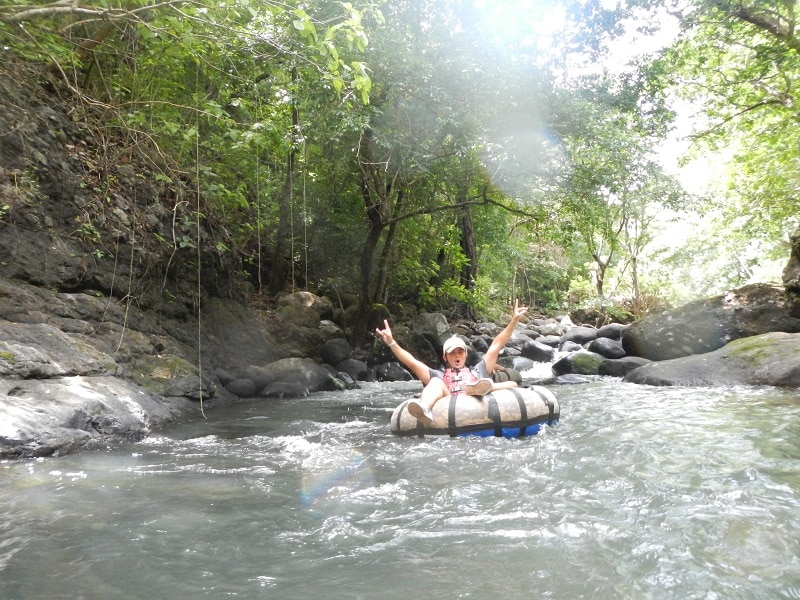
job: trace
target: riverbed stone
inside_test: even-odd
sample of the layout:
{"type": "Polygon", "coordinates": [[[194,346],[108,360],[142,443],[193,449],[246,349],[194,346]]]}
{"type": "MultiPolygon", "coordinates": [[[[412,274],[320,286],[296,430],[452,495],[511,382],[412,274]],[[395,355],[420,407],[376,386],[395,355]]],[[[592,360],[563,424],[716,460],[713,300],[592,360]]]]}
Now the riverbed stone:
{"type": "Polygon", "coordinates": [[[625,330],[626,330],[629,325],[617,323],[611,323],[600,327],[597,331],[597,338],[608,338],[616,340],[620,340],[625,330]]]}
{"type": "Polygon", "coordinates": [[[352,350],[348,340],[341,338],[335,338],[327,341],[318,348],[317,352],[322,360],[331,365],[336,365],[341,362],[350,357],[352,350]]]}
{"type": "Polygon", "coordinates": [[[765,385],[795,388],[800,387],[800,333],[773,332],[761,335],[738,339],[717,350],[707,353],[651,363],[631,371],[624,377],[625,381],[648,385],[691,386],[765,385]]]}
{"type": "Polygon", "coordinates": [[[550,362],[552,361],[556,351],[553,347],[535,340],[531,340],[523,345],[520,350],[520,355],[533,361],[538,362],[550,362]]]}
{"type": "Polygon", "coordinates": [[[357,381],[366,381],[370,379],[371,373],[369,368],[366,362],[352,358],[348,358],[336,364],[335,366],[337,370],[348,374],[353,379],[357,381]]]}
{"type": "Polygon", "coordinates": [[[324,296],[319,296],[311,292],[302,290],[294,292],[282,294],[277,297],[276,304],[279,308],[284,307],[299,307],[310,308],[317,314],[320,319],[331,319],[333,312],[333,306],[331,300],[324,296]]]}
{"type": "Polygon", "coordinates": [[[598,354],[584,350],[572,353],[560,359],[553,364],[552,369],[553,373],[557,376],[568,374],[591,375],[597,375],[599,372],[599,366],[606,358],[598,354]]]}
{"type": "Polygon", "coordinates": [[[16,380],[12,379],[0,379],[0,458],[14,458],[68,453],[80,449],[95,449],[118,443],[139,440],[158,427],[184,413],[195,403],[185,398],[165,398],[119,378],[104,376],[70,376],[45,379],[16,380]]]}
{"type": "Polygon", "coordinates": [[[308,388],[300,383],[281,381],[277,381],[270,384],[259,393],[260,396],[272,398],[300,398],[307,397],[309,393],[308,388]]]}
{"type": "Polygon", "coordinates": [[[800,319],[790,315],[786,305],[783,288],[773,284],[753,284],[707,299],[698,300],[679,308],[648,316],[630,325],[622,335],[622,344],[627,354],[646,358],[657,361],[713,351],[734,340],[774,331],[793,333],[800,332],[800,319]]]}
{"type": "Polygon", "coordinates": [[[606,337],[599,337],[588,344],[587,349],[592,352],[599,354],[607,358],[614,359],[618,359],[624,357],[626,353],[620,341],[606,337]]]}
{"type": "Polygon", "coordinates": [[[594,328],[585,326],[578,326],[570,329],[561,336],[561,344],[568,342],[574,342],[580,345],[582,345],[592,341],[598,337],[598,330],[594,328]]]}
{"type": "Polygon", "coordinates": [[[605,360],[599,365],[598,374],[604,376],[623,377],[628,373],[637,368],[653,362],[641,357],[624,357],[622,358],[605,360]]]}
{"type": "Polygon", "coordinates": [[[264,366],[265,370],[274,376],[276,382],[297,383],[310,392],[335,389],[335,385],[329,372],[310,358],[286,358],[264,366]]]}
{"type": "Polygon", "coordinates": [[[413,379],[413,375],[398,362],[394,361],[390,361],[375,366],[375,375],[377,381],[409,381],[413,379]]]}
{"type": "Polygon", "coordinates": [[[248,398],[256,395],[261,388],[258,388],[253,380],[248,378],[238,378],[229,382],[225,385],[225,389],[236,396],[242,398],[248,398]]]}

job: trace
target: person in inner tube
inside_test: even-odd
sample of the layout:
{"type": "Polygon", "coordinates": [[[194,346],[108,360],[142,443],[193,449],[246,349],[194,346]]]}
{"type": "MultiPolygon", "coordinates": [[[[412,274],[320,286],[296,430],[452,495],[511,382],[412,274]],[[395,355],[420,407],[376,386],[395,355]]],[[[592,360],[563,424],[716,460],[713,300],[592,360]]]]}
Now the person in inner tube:
{"type": "Polygon", "coordinates": [[[442,398],[461,393],[478,397],[497,389],[516,387],[516,382],[511,381],[495,383],[489,377],[495,369],[499,353],[509,340],[519,320],[527,312],[528,307],[522,306],[515,300],[512,318],[506,326],[495,338],[481,361],[471,369],[466,365],[467,347],[463,339],[455,335],[446,340],[443,345],[443,358],[446,366],[444,371],[432,369],[400,346],[394,338],[388,322],[384,320],[384,329],[376,328],[375,332],[390,349],[399,362],[406,366],[424,385],[420,398],[409,403],[407,409],[411,415],[426,424],[433,422],[432,409],[435,403],[442,398]]]}

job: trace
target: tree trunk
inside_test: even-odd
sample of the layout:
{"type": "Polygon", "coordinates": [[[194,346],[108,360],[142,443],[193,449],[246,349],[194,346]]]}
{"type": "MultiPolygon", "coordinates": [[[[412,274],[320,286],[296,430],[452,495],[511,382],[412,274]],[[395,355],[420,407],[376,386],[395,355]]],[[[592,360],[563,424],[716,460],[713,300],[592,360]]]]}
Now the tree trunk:
{"type": "Polygon", "coordinates": [[[360,281],[359,300],[356,321],[353,325],[352,340],[354,344],[361,344],[366,340],[369,326],[368,319],[373,299],[373,268],[381,236],[392,212],[391,200],[392,188],[392,181],[387,179],[387,162],[377,163],[374,157],[374,132],[368,127],[364,130],[359,146],[359,163],[362,197],[365,204],[368,229],[359,263],[360,270],[359,275],[360,281]]]}
{"type": "Polygon", "coordinates": [[[782,277],[785,288],[785,295],[787,304],[787,308],[792,316],[800,318],[800,227],[790,236],[791,249],[790,258],[783,272],[782,277]]]}
{"type": "Polygon", "coordinates": [[[360,286],[359,301],[356,321],[353,326],[353,340],[355,344],[359,344],[367,340],[367,332],[370,325],[368,319],[373,302],[372,293],[372,281],[374,260],[382,233],[385,226],[380,219],[373,216],[370,220],[370,224],[361,254],[360,261],[360,286]]]}
{"type": "MultiPolygon", "coordinates": [[[[385,238],[376,276],[376,283],[372,298],[373,301],[385,302],[388,295],[388,283],[389,261],[397,227],[397,222],[392,222],[389,226],[385,238]]],[[[393,212],[397,213],[404,203],[405,195],[402,188],[397,191],[393,212]]]]}
{"type": "Polygon", "coordinates": [[[594,258],[597,265],[596,274],[596,291],[598,296],[602,297],[604,292],[605,274],[610,262],[610,256],[608,260],[604,261],[595,253],[594,258]]]}
{"type": "MultiPolygon", "coordinates": [[[[290,279],[293,258],[290,256],[292,231],[292,195],[294,180],[299,121],[299,112],[293,100],[292,109],[292,122],[291,145],[287,159],[287,169],[279,205],[279,223],[275,238],[273,264],[270,273],[268,290],[272,294],[276,294],[284,290],[290,279]]],[[[296,83],[298,75],[297,68],[293,67],[291,74],[293,89],[296,83]]]]}
{"type": "MultiPolygon", "coordinates": [[[[474,226],[471,211],[469,206],[464,206],[461,210],[458,217],[458,225],[461,232],[460,237],[460,246],[463,253],[466,258],[466,263],[462,266],[459,276],[460,284],[469,292],[474,292],[477,273],[478,258],[477,253],[477,248],[474,235],[474,226]]],[[[471,303],[466,303],[464,307],[466,317],[470,319],[475,319],[475,313],[471,303]]],[[[466,191],[462,200],[466,201],[466,191]]]]}

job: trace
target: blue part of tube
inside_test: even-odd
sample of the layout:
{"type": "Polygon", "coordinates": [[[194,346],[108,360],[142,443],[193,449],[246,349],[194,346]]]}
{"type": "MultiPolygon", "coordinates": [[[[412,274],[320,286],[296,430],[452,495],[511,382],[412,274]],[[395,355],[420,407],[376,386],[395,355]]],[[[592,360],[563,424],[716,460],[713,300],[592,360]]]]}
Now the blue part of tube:
{"type": "MultiPolygon", "coordinates": [[[[501,428],[502,437],[508,439],[531,436],[538,434],[543,424],[535,424],[524,427],[507,427],[501,428]]],[[[461,433],[457,437],[467,437],[471,436],[484,437],[501,437],[496,435],[495,429],[486,429],[477,431],[461,433]]],[[[555,425],[559,421],[555,420],[549,425],[555,425]]]]}

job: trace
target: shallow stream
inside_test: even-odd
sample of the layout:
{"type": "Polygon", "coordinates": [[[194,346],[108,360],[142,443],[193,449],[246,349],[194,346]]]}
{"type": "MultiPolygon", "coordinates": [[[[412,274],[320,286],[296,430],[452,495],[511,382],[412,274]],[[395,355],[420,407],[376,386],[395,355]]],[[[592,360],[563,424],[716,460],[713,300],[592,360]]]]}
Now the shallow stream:
{"type": "Polygon", "coordinates": [[[464,438],[394,438],[387,429],[392,407],[420,390],[418,383],[364,384],[359,391],[314,394],[306,400],[250,401],[207,412],[208,420],[179,425],[152,438],[114,450],[0,464],[0,599],[13,600],[263,598],[286,599],[498,598],[507,599],[800,599],[800,404],[797,393],[766,388],[697,389],[645,387],[597,377],[578,384],[549,386],[562,403],[560,424],[528,439],[464,438]]]}

